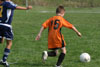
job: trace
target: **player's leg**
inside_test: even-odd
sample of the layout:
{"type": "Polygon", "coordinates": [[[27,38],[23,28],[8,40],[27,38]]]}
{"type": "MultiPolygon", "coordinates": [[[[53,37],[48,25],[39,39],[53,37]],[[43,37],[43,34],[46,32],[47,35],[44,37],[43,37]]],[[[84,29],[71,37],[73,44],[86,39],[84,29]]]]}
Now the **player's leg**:
{"type": "Polygon", "coordinates": [[[7,61],[8,56],[10,53],[10,49],[12,45],[12,40],[7,40],[7,45],[4,51],[3,57],[1,61],[1,64],[7,66],[5,67],[9,67],[9,65],[7,61]]]}
{"type": "Polygon", "coordinates": [[[12,45],[12,40],[7,40],[7,45],[4,51],[3,59],[2,59],[4,63],[6,61],[10,52],[10,49],[12,45]]]}
{"type": "Polygon", "coordinates": [[[54,57],[58,54],[58,50],[54,50],[50,51],[43,51],[42,58],[42,59],[44,63],[47,59],[47,57],[54,57]]]}
{"type": "Polygon", "coordinates": [[[52,57],[57,56],[58,52],[58,50],[54,50],[52,51],[48,51],[47,53],[49,57],[52,57]]]}
{"type": "Polygon", "coordinates": [[[8,55],[10,54],[10,50],[12,45],[13,35],[12,29],[8,27],[3,27],[5,28],[4,32],[4,36],[6,39],[6,48],[4,50],[3,59],[2,57],[1,64],[7,67],[9,67],[9,65],[7,61],[8,55]]]}
{"type": "Polygon", "coordinates": [[[60,67],[60,66],[64,59],[66,52],[66,48],[64,47],[62,48],[61,49],[61,53],[59,57],[57,62],[56,67],[60,67]]]}
{"type": "Polygon", "coordinates": [[[4,37],[1,37],[0,40],[1,45],[4,41],[4,37]]]}

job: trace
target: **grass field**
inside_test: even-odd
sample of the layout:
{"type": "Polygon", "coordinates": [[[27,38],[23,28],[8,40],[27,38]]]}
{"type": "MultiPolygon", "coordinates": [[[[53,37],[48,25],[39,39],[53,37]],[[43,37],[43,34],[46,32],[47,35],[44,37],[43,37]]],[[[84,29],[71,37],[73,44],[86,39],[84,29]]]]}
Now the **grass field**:
{"type": "MultiPolygon", "coordinates": [[[[55,15],[55,7],[33,7],[33,9],[28,11],[22,11],[16,10],[15,13],[12,26],[13,26],[14,36],[13,45],[11,51],[11,53],[8,59],[8,63],[9,61],[11,65],[9,66],[14,67],[53,67],[56,63],[58,57],[52,58],[49,57],[46,63],[44,65],[41,61],[41,55],[42,51],[47,50],[47,34],[48,36],[47,28],[43,33],[40,41],[35,41],[35,38],[40,29],[42,23],[47,19],[55,15]]],[[[63,27],[62,32],[65,38],[65,40],[67,44],[66,49],[67,47],[67,53],[64,61],[62,65],[64,66],[62,67],[100,67],[100,26],[100,8],[66,8],[66,15],[63,17],[65,18],[75,26],[82,34],[83,35],[82,38],[78,37],[72,30],[64,28],[63,27]],[[92,59],[90,63],[82,63],[79,61],[79,57],[81,53],[86,52],[90,54],[92,59]]],[[[2,44],[4,45],[0,44],[0,58],[2,58],[3,51],[6,43],[2,44]]],[[[2,67],[1,65],[0,67],[2,67]]]]}

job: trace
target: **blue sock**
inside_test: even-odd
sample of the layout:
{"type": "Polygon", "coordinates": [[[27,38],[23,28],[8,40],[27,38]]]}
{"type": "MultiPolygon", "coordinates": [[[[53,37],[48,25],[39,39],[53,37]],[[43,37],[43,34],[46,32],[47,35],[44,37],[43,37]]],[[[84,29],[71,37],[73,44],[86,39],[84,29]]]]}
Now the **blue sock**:
{"type": "Polygon", "coordinates": [[[5,48],[4,52],[3,59],[2,59],[4,63],[6,61],[10,52],[10,49],[6,48],[5,48]]]}

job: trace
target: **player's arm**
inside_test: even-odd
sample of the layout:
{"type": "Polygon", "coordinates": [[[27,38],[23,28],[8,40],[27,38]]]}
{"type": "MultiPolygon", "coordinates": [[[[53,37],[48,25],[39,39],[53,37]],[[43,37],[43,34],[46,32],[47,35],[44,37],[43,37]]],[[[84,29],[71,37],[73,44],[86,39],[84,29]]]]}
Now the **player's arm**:
{"type": "Polygon", "coordinates": [[[16,6],[16,9],[21,10],[27,10],[32,9],[32,6],[24,7],[20,6],[16,6]]]}
{"type": "Polygon", "coordinates": [[[72,25],[72,29],[77,33],[77,35],[81,37],[82,36],[80,32],[73,26],[72,25]]]}
{"type": "Polygon", "coordinates": [[[35,40],[39,40],[44,29],[43,25],[40,30],[40,31],[35,39],[35,40]]]}
{"type": "Polygon", "coordinates": [[[35,40],[39,40],[44,29],[45,29],[49,26],[49,22],[51,22],[52,18],[51,18],[47,20],[43,23],[41,28],[40,31],[35,39],[35,40]]]}
{"type": "Polygon", "coordinates": [[[7,4],[6,5],[8,9],[14,9],[25,10],[32,9],[32,6],[25,7],[19,6],[15,5],[17,4],[11,3],[9,1],[5,3],[7,4]]]}
{"type": "Polygon", "coordinates": [[[63,20],[62,18],[63,26],[74,30],[77,34],[77,35],[81,37],[81,33],[70,23],[66,20],[64,19],[63,20]]]}

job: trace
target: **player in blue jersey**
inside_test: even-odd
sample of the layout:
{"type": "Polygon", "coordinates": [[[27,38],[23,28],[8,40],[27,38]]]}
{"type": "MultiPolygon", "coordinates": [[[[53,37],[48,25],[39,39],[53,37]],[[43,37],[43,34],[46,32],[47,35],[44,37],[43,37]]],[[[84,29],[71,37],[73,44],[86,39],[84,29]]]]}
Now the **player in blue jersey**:
{"type": "Polygon", "coordinates": [[[5,37],[6,41],[6,44],[7,42],[6,48],[5,48],[2,60],[1,59],[0,64],[6,66],[4,67],[9,67],[9,65],[7,61],[8,55],[9,55],[12,44],[13,36],[12,28],[11,23],[12,23],[13,15],[15,9],[25,10],[32,9],[32,6],[24,7],[18,6],[11,1],[9,0],[0,0],[0,43],[3,43],[5,37]]]}

